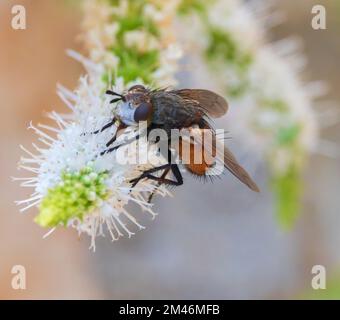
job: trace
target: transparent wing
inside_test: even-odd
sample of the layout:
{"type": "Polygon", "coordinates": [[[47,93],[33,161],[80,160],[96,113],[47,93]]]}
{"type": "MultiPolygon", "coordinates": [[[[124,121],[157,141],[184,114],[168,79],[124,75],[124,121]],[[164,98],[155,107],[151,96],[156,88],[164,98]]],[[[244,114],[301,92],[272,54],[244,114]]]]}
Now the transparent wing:
{"type": "Polygon", "coordinates": [[[211,91],[203,89],[183,89],[179,90],[172,91],[172,93],[176,94],[185,99],[197,101],[198,107],[202,108],[210,116],[217,118],[223,116],[227,112],[228,108],[228,104],[226,100],[221,96],[211,91]]]}
{"type": "Polygon", "coordinates": [[[209,138],[204,138],[204,136],[209,137],[209,135],[206,136],[204,132],[207,130],[197,129],[190,128],[190,132],[194,139],[195,143],[202,145],[203,149],[212,153],[211,156],[216,159],[214,160],[223,163],[224,167],[228,170],[237,178],[246,185],[252,190],[256,192],[260,191],[257,185],[246,171],[238,162],[234,156],[229,149],[225,146],[223,142],[219,141],[213,133],[212,135],[213,139],[209,138]]]}

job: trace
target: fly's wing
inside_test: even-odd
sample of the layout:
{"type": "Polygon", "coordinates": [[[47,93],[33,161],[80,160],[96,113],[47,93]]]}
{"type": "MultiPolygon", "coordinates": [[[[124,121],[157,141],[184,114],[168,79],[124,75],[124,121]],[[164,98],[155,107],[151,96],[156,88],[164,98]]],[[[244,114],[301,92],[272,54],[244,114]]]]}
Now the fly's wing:
{"type": "Polygon", "coordinates": [[[224,146],[224,164],[225,168],[229,170],[230,172],[242,182],[247,185],[250,189],[256,192],[260,191],[258,187],[243,167],[239,165],[239,164],[231,152],[228,148],[224,146]]]}
{"type": "Polygon", "coordinates": [[[222,116],[227,112],[228,108],[228,104],[226,100],[221,96],[211,91],[203,89],[182,89],[180,90],[175,90],[171,92],[183,98],[183,99],[192,100],[197,102],[197,107],[202,108],[210,117],[218,118],[222,116]]]}
{"type": "Polygon", "coordinates": [[[223,163],[224,167],[228,170],[237,178],[246,185],[252,190],[256,192],[260,191],[257,185],[243,167],[239,164],[234,156],[228,148],[223,145],[225,144],[218,140],[214,134],[212,135],[213,139],[204,139],[204,130],[200,129],[195,129],[191,128],[190,132],[193,136],[195,143],[202,145],[204,150],[212,153],[211,157],[214,157],[216,161],[223,163]]]}

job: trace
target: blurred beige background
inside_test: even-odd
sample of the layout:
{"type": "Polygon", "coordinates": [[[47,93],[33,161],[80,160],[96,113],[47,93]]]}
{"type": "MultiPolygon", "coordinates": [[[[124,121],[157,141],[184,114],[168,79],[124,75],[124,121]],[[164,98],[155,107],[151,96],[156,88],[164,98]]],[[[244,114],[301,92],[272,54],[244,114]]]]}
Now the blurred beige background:
{"type": "MultiPolygon", "coordinates": [[[[314,264],[323,264],[331,277],[340,267],[340,198],[340,165],[339,160],[316,155],[312,157],[306,175],[305,209],[294,229],[288,232],[281,231],[273,216],[273,204],[265,183],[265,168],[259,168],[255,173],[263,191],[260,199],[232,181],[225,179],[212,185],[202,184],[188,176],[184,186],[175,190],[175,197],[156,201],[157,210],[160,214],[155,221],[144,219],[148,229],[131,238],[112,243],[107,239],[99,239],[96,254],[88,250],[89,240],[85,236],[79,240],[74,231],[60,229],[47,239],[41,239],[46,232],[32,222],[36,209],[21,214],[13,202],[28,195],[29,190],[24,190],[10,180],[10,176],[18,176],[16,164],[21,154],[19,143],[28,146],[36,137],[26,129],[29,122],[45,122],[44,112],[52,110],[66,111],[55,92],[57,82],[71,88],[75,87],[79,75],[84,72],[79,65],[65,55],[65,48],[82,49],[81,43],[77,40],[80,30],[81,14],[73,2],[50,0],[2,1],[0,3],[0,99],[1,108],[0,129],[1,160],[0,229],[0,299],[104,298],[109,299],[128,298],[294,298],[310,288],[311,269],[314,264]],[[15,31],[10,27],[11,7],[15,4],[23,4],[27,10],[27,31],[15,31]],[[17,291],[11,288],[11,267],[18,264],[25,266],[27,274],[27,290],[17,291]]],[[[327,80],[331,88],[328,99],[340,102],[339,71],[340,43],[340,5],[335,1],[321,1],[327,7],[327,30],[315,31],[310,27],[311,7],[320,1],[302,0],[278,1],[278,6],[287,16],[286,22],[271,33],[273,39],[295,34],[303,38],[309,62],[304,78],[327,80]]],[[[340,124],[322,131],[323,138],[339,143],[340,124]]]]}

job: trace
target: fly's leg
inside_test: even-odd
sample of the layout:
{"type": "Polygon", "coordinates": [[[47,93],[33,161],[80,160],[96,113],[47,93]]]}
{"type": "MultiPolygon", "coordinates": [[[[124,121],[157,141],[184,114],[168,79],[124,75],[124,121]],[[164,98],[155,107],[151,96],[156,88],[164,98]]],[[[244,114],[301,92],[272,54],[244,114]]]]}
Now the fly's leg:
{"type": "MultiPolygon", "coordinates": [[[[159,188],[162,184],[159,180],[156,187],[153,191],[152,191],[148,198],[148,203],[151,203],[153,197],[155,193],[159,188]]],[[[170,170],[170,167],[168,167],[168,168],[164,170],[164,171],[160,177],[162,179],[164,179],[166,177],[170,170]]]]}
{"type": "MultiPolygon", "coordinates": [[[[116,150],[120,147],[125,146],[139,139],[140,137],[140,135],[137,135],[131,139],[127,140],[126,142],[111,148],[104,151],[99,154],[102,155],[103,155],[107,153],[110,153],[116,150]]],[[[112,139],[108,142],[107,146],[108,145],[112,144],[115,140],[112,141],[112,139]]]]}
{"type": "Polygon", "coordinates": [[[140,181],[143,179],[149,179],[155,181],[156,181],[160,184],[164,184],[176,186],[179,186],[183,184],[183,178],[181,174],[177,164],[166,164],[155,168],[153,168],[144,172],[138,177],[130,181],[132,183],[132,187],[135,187],[138,183],[140,181]],[[170,169],[173,174],[176,180],[172,180],[164,177],[169,173],[170,169]],[[153,174],[161,170],[165,170],[165,176],[163,171],[162,176],[158,177],[153,175],[153,174]]]}
{"type": "Polygon", "coordinates": [[[111,145],[115,142],[117,137],[116,136],[115,134],[106,144],[106,147],[109,147],[111,145]]]}
{"type": "Polygon", "coordinates": [[[159,188],[162,184],[166,183],[167,182],[163,182],[165,177],[166,177],[170,170],[171,170],[176,179],[176,183],[171,185],[175,185],[178,186],[183,184],[183,178],[181,173],[179,169],[177,164],[172,164],[174,165],[169,165],[169,168],[165,170],[164,171],[160,178],[160,182],[159,180],[157,186],[154,190],[150,195],[148,198],[148,203],[151,203],[151,201],[155,193],[155,190],[159,188]]]}
{"type": "Polygon", "coordinates": [[[157,167],[147,170],[140,175],[140,176],[136,178],[131,180],[130,183],[132,183],[131,187],[133,188],[134,187],[138,184],[139,181],[145,178],[146,178],[147,175],[151,175],[151,174],[161,170],[168,169],[169,169],[169,164],[164,164],[166,165],[162,165],[158,167],[157,167]]]}
{"type": "MultiPolygon", "coordinates": [[[[102,154],[99,155],[103,155],[107,153],[110,153],[118,149],[119,147],[124,146],[138,139],[146,133],[142,133],[137,135],[131,139],[127,140],[126,142],[119,145],[106,150],[100,153],[102,154]]],[[[115,142],[116,138],[116,136],[112,138],[106,145],[108,147],[115,142]]],[[[153,129],[153,125],[149,126],[146,132],[147,137],[149,136],[149,132],[153,129]]],[[[127,127],[123,124],[120,124],[117,130],[118,131],[121,129],[127,127]]],[[[159,141],[154,141],[157,142],[159,141]]]]}
{"type": "Polygon", "coordinates": [[[171,170],[173,174],[176,179],[177,183],[176,186],[184,185],[183,184],[183,177],[181,173],[177,164],[171,164],[171,170]]]}
{"type": "Polygon", "coordinates": [[[114,117],[113,120],[109,122],[109,123],[105,125],[99,130],[94,131],[92,134],[97,134],[102,132],[111,127],[116,123],[116,119],[114,117]]]}
{"type": "Polygon", "coordinates": [[[138,178],[133,181],[134,182],[133,186],[135,186],[140,180],[144,178],[148,178],[152,180],[157,181],[157,186],[149,196],[148,199],[148,203],[150,203],[154,195],[156,190],[163,184],[171,185],[175,186],[179,186],[183,184],[183,178],[181,173],[176,162],[174,160],[173,162],[173,157],[172,153],[170,149],[168,149],[167,152],[168,164],[162,165],[162,166],[151,169],[145,172],[138,178]],[[166,177],[169,173],[171,169],[171,171],[176,180],[174,181],[175,180],[166,179],[166,177]],[[164,170],[160,177],[155,177],[155,176],[151,174],[161,170],[164,170]]]}
{"type": "Polygon", "coordinates": [[[116,134],[107,142],[106,147],[108,147],[113,144],[116,141],[117,137],[118,130],[119,132],[120,130],[125,128],[126,126],[122,123],[121,122],[118,126],[117,131],[116,129],[116,134]]]}
{"type": "Polygon", "coordinates": [[[102,132],[111,127],[116,123],[116,119],[114,117],[113,120],[108,123],[101,128],[101,129],[88,133],[84,133],[81,135],[92,134],[97,134],[102,132]]]}

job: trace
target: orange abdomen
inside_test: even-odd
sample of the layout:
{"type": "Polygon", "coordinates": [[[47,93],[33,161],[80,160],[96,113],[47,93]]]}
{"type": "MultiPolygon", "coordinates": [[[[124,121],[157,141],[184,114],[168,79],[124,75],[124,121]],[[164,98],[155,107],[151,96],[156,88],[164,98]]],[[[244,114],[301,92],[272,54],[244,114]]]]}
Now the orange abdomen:
{"type": "Polygon", "coordinates": [[[204,147],[200,145],[198,146],[180,139],[179,142],[179,151],[178,149],[179,156],[185,166],[190,172],[199,176],[204,176],[209,169],[214,165],[214,157],[204,152],[204,147]]]}

